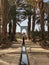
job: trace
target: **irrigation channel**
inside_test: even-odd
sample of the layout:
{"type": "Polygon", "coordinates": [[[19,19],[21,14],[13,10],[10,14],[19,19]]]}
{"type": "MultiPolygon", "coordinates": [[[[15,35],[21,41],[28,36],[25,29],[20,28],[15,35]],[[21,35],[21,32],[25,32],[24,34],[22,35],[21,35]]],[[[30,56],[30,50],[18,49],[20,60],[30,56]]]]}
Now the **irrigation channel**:
{"type": "Polygon", "coordinates": [[[20,64],[18,65],[30,65],[29,62],[28,56],[26,50],[24,38],[23,37],[22,49],[21,53],[20,64]]]}

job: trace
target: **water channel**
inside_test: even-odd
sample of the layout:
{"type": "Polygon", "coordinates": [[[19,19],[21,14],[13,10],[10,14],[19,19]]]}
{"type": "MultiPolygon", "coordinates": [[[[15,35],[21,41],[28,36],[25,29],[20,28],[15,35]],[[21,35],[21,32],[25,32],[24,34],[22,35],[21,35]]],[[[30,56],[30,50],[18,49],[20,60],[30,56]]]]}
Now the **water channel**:
{"type": "MultiPolygon", "coordinates": [[[[27,54],[25,45],[22,45],[22,53],[21,54],[20,65],[29,65],[29,62],[27,54]]],[[[23,43],[25,43],[24,41],[23,43]]]]}

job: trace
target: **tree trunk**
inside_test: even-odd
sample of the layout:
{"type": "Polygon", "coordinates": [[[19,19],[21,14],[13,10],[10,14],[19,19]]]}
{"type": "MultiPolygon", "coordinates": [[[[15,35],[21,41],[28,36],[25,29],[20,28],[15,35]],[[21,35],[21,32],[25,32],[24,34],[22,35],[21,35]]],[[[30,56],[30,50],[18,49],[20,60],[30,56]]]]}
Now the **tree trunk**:
{"type": "Polygon", "coordinates": [[[48,41],[49,39],[49,14],[48,16],[48,41]]]}
{"type": "Polygon", "coordinates": [[[44,12],[41,12],[40,23],[41,21],[41,30],[42,36],[42,40],[44,40],[44,12]]]}
{"type": "Polygon", "coordinates": [[[49,4],[47,4],[47,11],[46,9],[48,16],[48,41],[49,39],[49,4]]]}
{"type": "Polygon", "coordinates": [[[49,39],[49,3],[47,6],[48,11],[47,9],[48,19],[48,41],[49,39]]]}
{"type": "Polygon", "coordinates": [[[42,40],[44,40],[44,11],[43,4],[44,4],[42,0],[41,5],[41,7],[40,12],[41,10],[40,14],[40,18],[41,28],[41,32],[42,40]]]}
{"type": "Polygon", "coordinates": [[[11,35],[12,23],[10,21],[9,26],[9,39],[11,39],[11,35]]]}
{"type": "Polygon", "coordinates": [[[8,16],[8,0],[2,0],[2,12],[3,16],[2,14],[3,22],[2,28],[3,36],[3,40],[6,40],[7,36],[7,28],[8,16]]]}
{"type": "Polygon", "coordinates": [[[16,40],[15,36],[16,32],[16,18],[14,18],[13,23],[13,40],[16,40]]]}
{"type": "Polygon", "coordinates": [[[32,36],[33,40],[35,40],[34,36],[34,32],[35,24],[35,11],[33,17],[32,28],[32,36]]]}
{"type": "Polygon", "coordinates": [[[28,37],[30,40],[30,35],[31,23],[31,15],[29,15],[28,18],[28,37]]]}

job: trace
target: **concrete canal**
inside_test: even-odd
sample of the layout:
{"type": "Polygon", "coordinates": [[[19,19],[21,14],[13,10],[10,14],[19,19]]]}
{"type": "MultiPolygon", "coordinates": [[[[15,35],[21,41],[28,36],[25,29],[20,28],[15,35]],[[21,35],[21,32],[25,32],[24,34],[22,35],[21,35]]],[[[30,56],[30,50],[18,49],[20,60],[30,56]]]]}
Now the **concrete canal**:
{"type": "Polygon", "coordinates": [[[20,65],[29,65],[28,55],[27,54],[25,44],[24,38],[23,40],[22,49],[20,61],[20,65]]]}

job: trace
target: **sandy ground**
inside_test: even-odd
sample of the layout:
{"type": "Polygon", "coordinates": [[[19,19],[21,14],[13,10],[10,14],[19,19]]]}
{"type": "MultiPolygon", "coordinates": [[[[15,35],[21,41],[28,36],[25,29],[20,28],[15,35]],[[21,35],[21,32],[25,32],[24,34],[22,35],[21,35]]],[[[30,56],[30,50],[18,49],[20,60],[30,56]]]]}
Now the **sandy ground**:
{"type": "Polygon", "coordinates": [[[35,42],[37,43],[30,42],[32,43],[26,44],[26,48],[28,55],[28,57],[30,65],[49,65],[49,50],[43,48],[38,44],[41,42],[35,42]]]}
{"type": "MultiPolygon", "coordinates": [[[[27,40],[27,41],[24,42],[27,44],[25,44],[28,55],[28,60],[29,58],[30,65],[49,65],[49,50],[44,49],[40,46],[38,42],[37,43],[33,43],[33,42],[27,40]],[[31,53],[30,54],[30,52],[31,52],[31,53]]],[[[0,65],[19,65],[21,54],[21,50],[22,44],[13,44],[10,48],[4,49],[0,49],[0,65]]],[[[22,42],[20,39],[19,43],[23,43],[22,42]],[[21,42],[20,42],[20,41],[21,41],[21,42]]]]}
{"type": "Polygon", "coordinates": [[[20,59],[20,54],[15,54],[17,53],[13,54],[3,54],[0,58],[0,65],[19,65],[20,59]]]}
{"type": "Polygon", "coordinates": [[[11,45],[11,47],[3,49],[0,49],[0,65],[19,65],[20,61],[21,53],[22,41],[17,42],[19,43],[13,42],[14,44],[11,45]],[[16,43],[16,44],[15,45],[15,43],[16,43]]]}
{"type": "Polygon", "coordinates": [[[49,65],[49,54],[44,54],[46,53],[42,54],[36,53],[30,53],[32,54],[28,54],[30,65],[49,65]]]}

